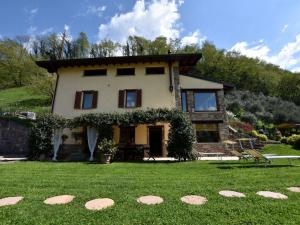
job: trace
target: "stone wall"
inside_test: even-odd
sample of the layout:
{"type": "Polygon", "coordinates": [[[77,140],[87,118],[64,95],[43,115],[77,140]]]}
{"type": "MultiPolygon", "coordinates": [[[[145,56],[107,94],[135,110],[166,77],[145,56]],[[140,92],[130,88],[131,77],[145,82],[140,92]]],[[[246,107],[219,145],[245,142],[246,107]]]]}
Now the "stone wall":
{"type": "Polygon", "coordinates": [[[0,118],[0,155],[11,156],[24,156],[28,155],[29,152],[28,143],[29,138],[30,130],[29,128],[16,122],[9,120],[0,118]]]}
{"type": "MultiPolygon", "coordinates": [[[[194,103],[193,90],[186,90],[187,96],[187,103],[188,111],[187,113],[191,119],[192,123],[210,122],[214,122],[218,123],[219,133],[220,138],[219,142],[215,143],[194,143],[194,149],[200,152],[225,152],[226,154],[226,149],[223,141],[228,139],[229,131],[226,122],[227,120],[226,115],[226,111],[224,103],[224,92],[221,88],[221,90],[216,90],[216,94],[218,107],[218,111],[214,112],[194,112],[194,103]]],[[[179,74],[178,67],[173,68],[176,103],[177,108],[181,110],[181,95],[179,74]]]]}

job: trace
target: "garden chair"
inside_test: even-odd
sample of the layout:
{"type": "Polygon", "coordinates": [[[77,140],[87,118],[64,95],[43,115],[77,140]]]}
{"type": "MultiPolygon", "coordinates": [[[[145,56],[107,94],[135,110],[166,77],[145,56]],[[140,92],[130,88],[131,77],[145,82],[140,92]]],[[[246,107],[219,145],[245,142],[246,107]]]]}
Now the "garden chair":
{"type": "Polygon", "coordinates": [[[238,150],[231,150],[230,153],[234,156],[238,157],[240,161],[241,159],[248,160],[250,158],[252,158],[252,156],[246,153],[237,151],[238,150]]]}
{"type": "Polygon", "coordinates": [[[260,164],[259,163],[260,158],[261,159],[265,160],[265,167],[271,163],[271,160],[280,159],[288,159],[290,166],[291,164],[291,159],[300,159],[300,156],[286,155],[282,155],[266,154],[262,154],[259,152],[255,150],[246,150],[245,152],[250,155],[255,159],[256,165],[260,164]]]}

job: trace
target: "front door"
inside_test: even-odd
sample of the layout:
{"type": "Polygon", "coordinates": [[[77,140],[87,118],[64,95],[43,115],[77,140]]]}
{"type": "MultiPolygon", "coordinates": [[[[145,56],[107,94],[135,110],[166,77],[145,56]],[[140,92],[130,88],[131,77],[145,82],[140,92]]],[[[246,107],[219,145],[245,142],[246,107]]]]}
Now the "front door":
{"type": "Polygon", "coordinates": [[[162,138],[163,132],[162,127],[149,127],[149,138],[150,152],[152,156],[156,156],[161,157],[162,155],[162,138]]]}

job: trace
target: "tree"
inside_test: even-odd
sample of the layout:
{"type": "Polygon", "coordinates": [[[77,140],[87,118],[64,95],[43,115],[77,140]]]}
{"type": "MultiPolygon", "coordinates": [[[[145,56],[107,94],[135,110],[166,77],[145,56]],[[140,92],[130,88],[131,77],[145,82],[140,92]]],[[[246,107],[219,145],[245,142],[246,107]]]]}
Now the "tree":
{"type": "Polygon", "coordinates": [[[20,87],[26,85],[30,84],[33,78],[45,76],[45,71],[38,67],[32,59],[28,51],[23,44],[25,43],[19,40],[6,39],[0,41],[0,88],[20,87]]]}
{"type": "Polygon", "coordinates": [[[105,39],[100,42],[95,44],[93,44],[91,45],[91,49],[90,53],[91,57],[95,57],[93,58],[100,57],[108,57],[115,56],[117,51],[119,47],[119,44],[107,39],[105,39]]]}
{"type": "Polygon", "coordinates": [[[89,57],[90,50],[90,46],[86,33],[82,32],[80,32],[78,38],[76,40],[76,45],[75,45],[77,50],[76,53],[76,58],[85,58],[89,57]]]}

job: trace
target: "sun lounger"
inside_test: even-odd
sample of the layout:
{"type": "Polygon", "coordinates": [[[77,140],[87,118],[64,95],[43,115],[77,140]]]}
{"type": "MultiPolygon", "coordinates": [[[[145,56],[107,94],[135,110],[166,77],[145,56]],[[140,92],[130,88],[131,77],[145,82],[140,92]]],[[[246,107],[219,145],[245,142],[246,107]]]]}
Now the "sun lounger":
{"type": "Polygon", "coordinates": [[[290,164],[291,164],[291,159],[300,159],[300,156],[288,155],[278,155],[262,154],[259,152],[255,150],[246,150],[245,152],[252,156],[255,160],[257,166],[258,164],[260,159],[264,159],[265,161],[265,166],[266,168],[269,163],[270,165],[271,160],[280,159],[288,159],[290,164]]]}

